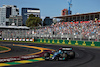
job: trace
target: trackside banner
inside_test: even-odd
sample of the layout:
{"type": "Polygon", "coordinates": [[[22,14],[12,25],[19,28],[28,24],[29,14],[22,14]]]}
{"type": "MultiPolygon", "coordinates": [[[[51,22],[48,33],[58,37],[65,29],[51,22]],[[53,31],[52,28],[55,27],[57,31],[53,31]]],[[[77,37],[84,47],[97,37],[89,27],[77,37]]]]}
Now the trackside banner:
{"type": "Polygon", "coordinates": [[[6,58],[2,58],[1,57],[0,62],[9,62],[21,60],[30,59],[36,58],[41,56],[37,55],[31,55],[30,56],[26,56],[16,57],[6,58]]]}
{"type": "Polygon", "coordinates": [[[35,41],[42,43],[50,43],[55,44],[53,43],[58,44],[66,44],[73,45],[77,45],[90,46],[94,47],[95,46],[100,47],[100,42],[88,41],[78,41],[66,40],[54,39],[35,39],[35,41]]]}

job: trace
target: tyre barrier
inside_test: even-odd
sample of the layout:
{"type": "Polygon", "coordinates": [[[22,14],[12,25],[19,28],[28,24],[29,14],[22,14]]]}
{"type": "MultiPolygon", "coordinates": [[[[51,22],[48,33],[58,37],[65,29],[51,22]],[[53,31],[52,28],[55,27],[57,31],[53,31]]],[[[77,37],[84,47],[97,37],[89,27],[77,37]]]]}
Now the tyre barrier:
{"type": "Polygon", "coordinates": [[[34,38],[2,38],[2,40],[6,40],[13,41],[29,41],[34,42],[34,38]]]}
{"type": "Polygon", "coordinates": [[[14,57],[4,58],[0,58],[0,63],[6,62],[10,62],[23,60],[33,59],[36,58],[43,57],[44,53],[50,51],[48,52],[52,52],[49,50],[45,50],[44,52],[34,55],[26,55],[14,57]]]}
{"type": "Polygon", "coordinates": [[[100,42],[88,41],[78,41],[66,40],[54,39],[35,39],[35,41],[42,43],[47,43],[51,44],[49,43],[54,44],[66,44],[73,45],[77,45],[90,46],[94,47],[95,46],[100,47],[100,42]]]}

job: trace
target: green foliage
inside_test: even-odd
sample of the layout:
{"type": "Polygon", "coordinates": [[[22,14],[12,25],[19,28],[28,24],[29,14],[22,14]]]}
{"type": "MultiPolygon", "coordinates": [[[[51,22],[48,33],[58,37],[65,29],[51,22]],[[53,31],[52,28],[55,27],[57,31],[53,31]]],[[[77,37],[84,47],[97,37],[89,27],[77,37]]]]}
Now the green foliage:
{"type": "Polygon", "coordinates": [[[32,14],[30,14],[29,17],[36,17],[32,14]]]}
{"type": "Polygon", "coordinates": [[[35,16],[32,14],[30,14],[29,17],[26,22],[26,26],[33,28],[34,27],[41,25],[41,20],[42,22],[41,18],[37,17],[33,17],[35,16]]]}

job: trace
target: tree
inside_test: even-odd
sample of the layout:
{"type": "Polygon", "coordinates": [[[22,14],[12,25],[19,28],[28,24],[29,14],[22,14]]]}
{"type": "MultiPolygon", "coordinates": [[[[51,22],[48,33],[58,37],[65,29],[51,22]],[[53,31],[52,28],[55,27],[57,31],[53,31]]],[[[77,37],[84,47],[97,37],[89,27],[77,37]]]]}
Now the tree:
{"type": "Polygon", "coordinates": [[[35,16],[32,14],[30,14],[29,17],[26,22],[26,26],[33,28],[34,27],[41,25],[41,20],[42,22],[41,18],[37,17],[33,17],[35,16]]]}
{"type": "Polygon", "coordinates": [[[44,22],[43,20],[43,25],[46,26],[50,25],[54,22],[53,21],[50,17],[45,17],[44,22]]]}
{"type": "Polygon", "coordinates": [[[29,17],[35,17],[35,15],[31,14],[30,13],[29,17]]]}

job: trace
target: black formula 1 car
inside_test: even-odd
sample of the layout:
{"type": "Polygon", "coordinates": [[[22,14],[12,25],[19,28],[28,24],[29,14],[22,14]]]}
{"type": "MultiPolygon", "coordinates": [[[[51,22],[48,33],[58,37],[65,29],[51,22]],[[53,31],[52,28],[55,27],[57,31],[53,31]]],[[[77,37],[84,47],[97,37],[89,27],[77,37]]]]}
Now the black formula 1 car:
{"type": "Polygon", "coordinates": [[[60,48],[60,49],[56,51],[52,51],[52,53],[48,52],[44,53],[44,59],[47,60],[66,60],[75,58],[75,51],[74,53],[73,48],[69,47],[64,47],[60,48]]]}

